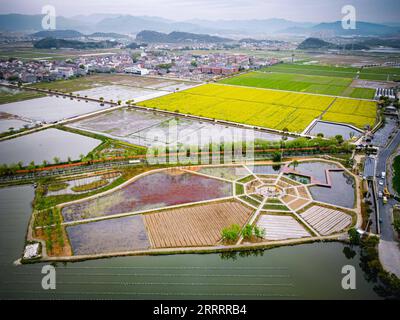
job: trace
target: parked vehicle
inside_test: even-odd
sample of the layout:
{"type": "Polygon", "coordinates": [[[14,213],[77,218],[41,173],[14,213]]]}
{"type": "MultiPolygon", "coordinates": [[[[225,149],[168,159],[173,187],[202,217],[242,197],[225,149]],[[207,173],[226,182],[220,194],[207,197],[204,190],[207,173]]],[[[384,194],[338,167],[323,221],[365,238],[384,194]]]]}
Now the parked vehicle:
{"type": "Polygon", "coordinates": [[[382,179],[385,179],[386,175],[386,172],[382,172],[381,175],[382,179]]]}

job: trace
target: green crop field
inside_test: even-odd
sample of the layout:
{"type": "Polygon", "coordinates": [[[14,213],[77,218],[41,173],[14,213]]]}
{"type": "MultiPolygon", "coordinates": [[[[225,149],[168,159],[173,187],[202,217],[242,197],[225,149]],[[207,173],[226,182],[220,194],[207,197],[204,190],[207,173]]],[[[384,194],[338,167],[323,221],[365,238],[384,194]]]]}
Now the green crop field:
{"type": "Polygon", "coordinates": [[[384,68],[386,67],[374,67],[372,68],[363,68],[360,73],[360,79],[369,80],[393,81],[397,80],[398,82],[400,79],[400,68],[390,67],[384,68]]]}
{"type": "Polygon", "coordinates": [[[341,67],[321,65],[288,64],[278,64],[262,69],[262,71],[273,72],[319,76],[340,77],[354,79],[358,78],[366,80],[391,81],[400,80],[400,68],[392,67],[377,67],[365,68],[345,67],[341,67]]]}
{"type": "Polygon", "coordinates": [[[270,71],[275,72],[297,74],[312,75],[327,76],[332,77],[355,78],[359,69],[351,67],[341,67],[318,65],[314,65],[292,64],[278,64],[262,69],[264,71],[270,71]]]}
{"type": "Polygon", "coordinates": [[[326,76],[283,73],[273,72],[249,72],[251,73],[243,74],[238,76],[221,80],[220,82],[226,84],[254,87],[274,89],[321,94],[370,99],[374,97],[375,90],[363,88],[355,88],[350,86],[353,80],[350,78],[346,78],[326,76]]]}
{"type": "Polygon", "coordinates": [[[352,124],[362,128],[366,124],[374,125],[376,113],[376,102],[340,98],[336,99],[333,97],[263,89],[229,86],[214,84],[207,84],[195,88],[138,103],[142,106],[217,119],[281,130],[285,128],[292,132],[301,132],[309,125],[311,121],[320,116],[329,108],[332,112],[327,112],[327,118],[332,117],[331,121],[336,121],[335,116],[342,122],[352,124]],[[346,116],[347,108],[351,108],[351,118],[348,122],[346,116]],[[335,106],[338,100],[339,105],[335,106]]]}

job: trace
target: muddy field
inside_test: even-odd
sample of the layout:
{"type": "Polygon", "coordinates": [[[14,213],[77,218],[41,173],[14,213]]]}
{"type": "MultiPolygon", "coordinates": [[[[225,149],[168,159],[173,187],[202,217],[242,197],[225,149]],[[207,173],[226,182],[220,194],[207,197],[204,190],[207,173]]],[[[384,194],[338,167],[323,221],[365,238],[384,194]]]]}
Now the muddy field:
{"type": "Polygon", "coordinates": [[[67,231],[69,236],[74,255],[106,253],[146,249],[150,246],[143,221],[142,216],[137,216],[128,217],[99,221],[85,224],[81,224],[67,227],[67,231]]]}
{"type": "Polygon", "coordinates": [[[168,206],[201,201],[225,197],[232,195],[232,184],[227,182],[192,174],[177,170],[168,170],[147,175],[135,181],[116,191],[100,197],[67,206],[63,208],[62,213],[65,221],[72,221],[122,213],[160,208],[168,206]]]}
{"type": "Polygon", "coordinates": [[[188,247],[214,245],[221,239],[221,233],[222,229],[234,224],[244,225],[247,220],[250,216],[253,210],[236,201],[227,201],[216,203],[189,207],[165,211],[144,215],[144,219],[152,247],[155,248],[181,247],[188,247]]]}

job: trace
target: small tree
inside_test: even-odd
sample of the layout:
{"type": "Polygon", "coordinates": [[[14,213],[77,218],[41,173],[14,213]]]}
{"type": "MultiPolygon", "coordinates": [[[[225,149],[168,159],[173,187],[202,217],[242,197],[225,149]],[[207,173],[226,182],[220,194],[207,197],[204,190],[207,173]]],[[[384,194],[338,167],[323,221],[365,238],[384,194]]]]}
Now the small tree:
{"type": "Polygon", "coordinates": [[[239,225],[235,224],[232,224],[232,225],[222,230],[222,237],[225,241],[229,242],[233,242],[237,240],[239,237],[241,229],[239,225]]]}
{"type": "Polygon", "coordinates": [[[58,164],[60,161],[61,160],[57,157],[54,157],[53,160],[55,164],[58,164]]]}
{"type": "Polygon", "coordinates": [[[354,245],[358,245],[360,242],[360,235],[355,228],[351,228],[348,232],[349,237],[350,239],[350,243],[354,245]]]}
{"type": "Polygon", "coordinates": [[[273,162],[281,162],[282,158],[282,156],[280,152],[277,151],[272,154],[272,158],[273,162]]]}
{"type": "Polygon", "coordinates": [[[339,144],[342,144],[344,141],[343,136],[341,135],[336,135],[335,138],[339,144]]]}
{"type": "Polygon", "coordinates": [[[292,165],[294,170],[296,170],[296,167],[298,167],[299,163],[297,160],[294,160],[291,165],[292,165]]]}

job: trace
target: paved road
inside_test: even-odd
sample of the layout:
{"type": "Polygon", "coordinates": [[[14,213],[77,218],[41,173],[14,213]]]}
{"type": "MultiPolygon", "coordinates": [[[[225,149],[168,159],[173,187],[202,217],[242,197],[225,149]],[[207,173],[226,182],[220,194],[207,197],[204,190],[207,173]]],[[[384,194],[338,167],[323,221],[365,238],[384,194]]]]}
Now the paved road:
{"type": "MultiPolygon", "coordinates": [[[[380,213],[381,225],[380,224],[381,230],[379,248],[379,254],[381,262],[385,268],[395,274],[400,278],[400,249],[398,243],[395,238],[395,234],[393,230],[390,208],[398,202],[393,199],[389,199],[386,205],[383,204],[382,200],[378,200],[378,204],[380,213]]],[[[389,145],[380,149],[378,156],[376,168],[376,173],[387,172],[386,167],[387,161],[391,154],[394,153],[397,148],[400,144],[400,131],[395,134],[395,135],[389,145]]],[[[391,187],[391,181],[387,181],[390,189],[391,187]]],[[[383,190],[381,186],[379,190],[383,190]]]]}

